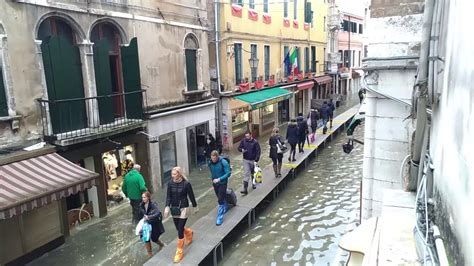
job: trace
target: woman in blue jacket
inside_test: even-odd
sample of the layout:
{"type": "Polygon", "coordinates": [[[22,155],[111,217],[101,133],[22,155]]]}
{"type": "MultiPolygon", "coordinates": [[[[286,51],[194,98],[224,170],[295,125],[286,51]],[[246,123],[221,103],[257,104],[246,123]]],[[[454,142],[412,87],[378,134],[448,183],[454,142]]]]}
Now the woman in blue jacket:
{"type": "Polygon", "coordinates": [[[228,208],[225,198],[226,196],[227,185],[227,181],[231,174],[229,163],[224,159],[220,157],[218,152],[215,150],[211,152],[211,159],[208,164],[211,173],[211,177],[213,184],[214,190],[218,199],[218,203],[219,205],[216,220],[216,225],[221,225],[223,221],[223,215],[227,212],[228,208]]]}
{"type": "Polygon", "coordinates": [[[296,161],[295,157],[296,151],[296,146],[298,142],[298,128],[297,124],[296,119],[291,119],[291,120],[288,125],[287,132],[287,140],[290,145],[291,149],[290,150],[290,154],[288,159],[291,163],[291,161],[296,161]]]}

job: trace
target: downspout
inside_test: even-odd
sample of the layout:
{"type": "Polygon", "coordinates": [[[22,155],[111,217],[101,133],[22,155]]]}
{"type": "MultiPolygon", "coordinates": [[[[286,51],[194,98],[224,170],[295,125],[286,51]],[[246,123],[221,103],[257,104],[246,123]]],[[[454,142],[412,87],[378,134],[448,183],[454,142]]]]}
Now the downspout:
{"type": "Polygon", "coordinates": [[[218,4],[219,4],[218,0],[214,0],[215,26],[215,39],[216,59],[216,71],[218,87],[219,97],[222,92],[221,89],[220,64],[220,55],[219,50],[220,52],[219,45],[219,41],[220,43],[219,36],[219,8],[218,4]]]}
{"type": "Polygon", "coordinates": [[[416,190],[419,177],[419,170],[424,134],[427,122],[427,116],[426,112],[428,92],[428,62],[430,42],[431,31],[434,8],[434,0],[426,0],[423,19],[423,23],[422,42],[420,52],[419,66],[415,84],[417,100],[416,107],[416,124],[415,137],[410,168],[410,175],[408,189],[412,191],[416,190]]]}

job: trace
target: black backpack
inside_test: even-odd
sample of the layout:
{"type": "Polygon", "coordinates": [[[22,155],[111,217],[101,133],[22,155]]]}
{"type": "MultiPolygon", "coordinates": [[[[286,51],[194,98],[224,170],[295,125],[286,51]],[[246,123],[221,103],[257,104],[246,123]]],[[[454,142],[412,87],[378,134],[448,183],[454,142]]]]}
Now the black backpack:
{"type": "Polygon", "coordinates": [[[232,166],[231,168],[230,158],[226,156],[221,156],[221,159],[226,160],[229,165],[230,170],[232,173],[232,166]]]}

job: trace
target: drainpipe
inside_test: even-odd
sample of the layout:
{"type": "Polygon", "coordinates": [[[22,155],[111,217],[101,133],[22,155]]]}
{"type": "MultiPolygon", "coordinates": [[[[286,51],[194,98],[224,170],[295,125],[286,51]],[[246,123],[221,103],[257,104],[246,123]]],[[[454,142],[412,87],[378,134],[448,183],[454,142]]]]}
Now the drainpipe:
{"type": "Polygon", "coordinates": [[[419,169],[425,128],[427,123],[427,118],[426,109],[427,103],[428,63],[430,40],[434,6],[434,0],[425,0],[425,7],[423,19],[423,28],[418,73],[415,84],[415,88],[417,88],[416,119],[416,127],[414,145],[412,152],[412,159],[410,167],[410,177],[408,187],[408,189],[412,191],[416,190],[417,183],[419,178],[419,169]]]}
{"type": "Polygon", "coordinates": [[[221,93],[221,87],[220,66],[219,41],[220,43],[219,36],[219,4],[218,0],[214,1],[215,27],[215,39],[216,59],[216,69],[217,81],[219,96],[221,93]]]}

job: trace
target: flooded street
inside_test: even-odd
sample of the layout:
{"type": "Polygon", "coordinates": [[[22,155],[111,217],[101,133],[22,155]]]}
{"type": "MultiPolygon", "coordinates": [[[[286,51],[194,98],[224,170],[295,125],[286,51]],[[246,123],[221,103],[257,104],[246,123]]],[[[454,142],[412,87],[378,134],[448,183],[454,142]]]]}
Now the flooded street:
{"type": "MultiPolygon", "coordinates": [[[[253,226],[241,234],[238,241],[234,242],[231,247],[226,249],[225,256],[220,265],[338,265],[347,259],[347,254],[338,248],[338,243],[342,234],[355,226],[359,216],[359,192],[360,180],[362,172],[363,146],[357,143],[350,155],[343,153],[341,146],[346,140],[344,133],[332,141],[305,170],[280,193],[279,197],[262,212],[253,226]]],[[[362,128],[358,128],[354,134],[357,139],[363,139],[362,128]]]]}

